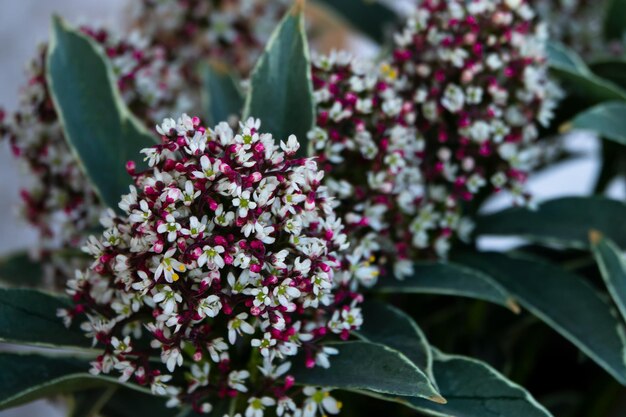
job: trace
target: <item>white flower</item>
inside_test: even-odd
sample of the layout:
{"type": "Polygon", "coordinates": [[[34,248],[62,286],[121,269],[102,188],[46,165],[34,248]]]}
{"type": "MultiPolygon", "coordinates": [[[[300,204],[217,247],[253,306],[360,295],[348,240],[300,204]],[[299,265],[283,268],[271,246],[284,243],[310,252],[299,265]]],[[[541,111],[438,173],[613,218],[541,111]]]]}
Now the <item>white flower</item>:
{"type": "Polygon", "coordinates": [[[235,318],[231,319],[228,323],[228,339],[231,344],[235,344],[236,339],[237,335],[242,335],[242,332],[250,335],[255,332],[254,327],[249,324],[246,320],[248,317],[248,313],[239,313],[235,318]]]}
{"type": "Polygon", "coordinates": [[[257,204],[250,199],[250,191],[247,190],[242,192],[237,198],[233,199],[232,203],[235,207],[239,207],[237,214],[238,216],[243,218],[247,217],[249,209],[253,209],[257,207],[257,204]]]}
{"type": "Polygon", "coordinates": [[[217,267],[218,269],[224,268],[225,264],[223,257],[221,255],[225,250],[222,246],[218,245],[214,246],[206,245],[202,248],[202,253],[198,260],[198,266],[204,266],[205,264],[212,269],[217,267]]]}
{"type": "Polygon", "coordinates": [[[308,397],[304,402],[303,417],[315,417],[319,411],[320,416],[324,416],[326,413],[331,414],[338,414],[342,407],[342,404],[330,395],[330,390],[318,389],[308,386],[303,389],[303,393],[308,397]]]}
{"type": "Polygon", "coordinates": [[[219,313],[222,307],[222,304],[219,296],[215,295],[209,295],[209,296],[201,300],[198,306],[197,313],[202,317],[208,316],[209,317],[216,317],[219,313]]]}
{"type": "Polygon", "coordinates": [[[245,412],[245,417],[263,417],[265,408],[271,406],[275,406],[276,402],[273,398],[265,396],[261,398],[251,397],[248,401],[248,406],[245,412]]]}
{"type": "Polygon", "coordinates": [[[186,272],[186,266],[182,263],[172,257],[176,251],[176,248],[172,248],[167,251],[163,257],[160,263],[155,272],[155,280],[159,279],[162,274],[166,281],[171,283],[177,281],[180,277],[178,273],[186,272]]]}
{"type": "Polygon", "coordinates": [[[228,376],[228,386],[231,388],[244,393],[248,391],[247,387],[245,385],[245,381],[250,375],[249,371],[244,370],[239,371],[231,371],[228,376]]]}

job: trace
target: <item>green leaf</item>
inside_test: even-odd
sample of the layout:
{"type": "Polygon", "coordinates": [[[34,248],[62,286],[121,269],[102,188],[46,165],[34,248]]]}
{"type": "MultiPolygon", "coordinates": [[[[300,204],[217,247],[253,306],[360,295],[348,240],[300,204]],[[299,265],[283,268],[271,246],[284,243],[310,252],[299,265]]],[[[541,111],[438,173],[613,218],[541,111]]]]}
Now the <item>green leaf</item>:
{"type": "Polygon", "coordinates": [[[495,253],[468,253],[456,255],[457,260],[487,273],[514,295],[521,305],[558,332],[575,345],[621,383],[626,385],[626,345],[625,330],[621,321],[613,314],[611,305],[602,298],[590,284],[580,277],[550,263],[513,257],[495,253]]]}
{"type": "MultiPolygon", "coordinates": [[[[104,405],[102,414],[107,417],[135,417],[139,416],[162,417],[177,417],[183,415],[188,416],[188,414],[183,414],[180,409],[174,408],[166,407],[167,398],[160,397],[147,393],[121,387],[115,393],[111,399],[104,405]]],[[[213,414],[220,417],[222,414],[213,414]]]]}
{"type": "Polygon", "coordinates": [[[577,115],[572,121],[572,127],[576,129],[589,130],[594,132],[604,138],[612,140],[621,144],[626,145],[626,102],[607,102],[595,106],[577,115]]]}
{"type": "MultiPolygon", "coordinates": [[[[88,373],[89,363],[78,359],[63,357],[50,357],[33,354],[0,353],[0,410],[26,403],[37,399],[54,395],[101,387],[107,387],[119,384],[118,379],[100,376],[94,376],[88,373]]],[[[146,392],[150,391],[132,384],[126,384],[123,386],[146,392]]]]}
{"type": "Polygon", "coordinates": [[[434,350],[434,370],[442,395],[449,401],[444,405],[437,404],[417,398],[396,398],[396,401],[428,415],[444,417],[551,417],[551,413],[541,405],[523,388],[509,380],[500,373],[484,362],[471,358],[455,355],[448,355],[434,350]]]}
{"type": "Polygon", "coordinates": [[[361,305],[364,321],[356,335],[363,340],[387,346],[403,354],[409,359],[433,381],[431,350],[425,335],[412,318],[402,311],[384,302],[369,299],[361,305]]]}
{"type": "Polygon", "coordinates": [[[13,343],[50,346],[68,346],[89,348],[91,345],[90,341],[79,328],[77,324],[68,329],[64,326],[63,322],[57,315],[57,310],[70,307],[71,303],[67,298],[55,296],[34,290],[28,289],[0,289],[0,341],[13,343]]]}
{"type": "Polygon", "coordinates": [[[609,291],[624,319],[626,319],[626,262],[619,248],[611,241],[605,238],[598,232],[593,231],[590,234],[591,246],[602,276],[609,291]]]}
{"type": "Polygon", "coordinates": [[[298,384],[320,386],[348,390],[352,391],[365,390],[377,393],[415,397],[420,397],[441,403],[445,402],[426,375],[403,354],[384,345],[366,342],[345,342],[326,345],[339,349],[339,354],[330,356],[331,366],[328,370],[318,366],[312,369],[308,369],[303,366],[294,368],[291,372],[298,384]]]}
{"type": "Polygon", "coordinates": [[[230,116],[234,115],[239,116],[242,110],[244,100],[238,84],[238,80],[229,72],[227,67],[222,64],[215,62],[210,62],[203,66],[203,80],[204,84],[203,95],[203,106],[207,115],[207,124],[212,127],[223,121],[227,121],[230,116]]]}
{"type": "Polygon", "coordinates": [[[387,293],[407,293],[448,295],[475,298],[504,306],[515,312],[519,312],[519,308],[511,296],[496,282],[487,275],[477,270],[449,262],[419,262],[414,265],[414,274],[401,280],[391,278],[383,280],[372,290],[376,292],[387,293]]]}
{"type": "Polygon", "coordinates": [[[133,160],[142,167],[140,149],[155,145],[155,139],[130,112],[124,103],[117,88],[111,67],[103,53],[89,38],[70,28],[59,18],[55,16],[47,60],[47,80],[53,101],[70,146],[103,202],[116,210],[121,195],[127,193],[132,180],[125,167],[126,161],[133,160]]]}
{"type": "Polygon", "coordinates": [[[615,58],[613,59],[604,59],[590,63],[590,68],[593,72],[593,73],[614,83],[623,89],[626,88],[626,60],[615,58]]]}
{"type": "Polygon", "coordinates": [[[399,17],[394,11],[378,1],[374,0],[318,0],[319,3],[357,30],[379,43],[383,43],[386,39],[389,32],[398,21],[399,17]]]}
{"type": "Polygon", "coordinates": [[[596,104],[604,101],[617,100],[626,100],[626,91],[610,81],[605,80],[593,74],[589,68],[579,56],[572,50],[561,44],[550,42],[547,49],[550,67],[562,82],[563,81],[570,90],[588,104],[596,104]]]}
{"type": "Polygon", "coordinates": [[[13,287],[35,287],[43,285],[43,272],[40,263],[32,260],[28,253],[24,252],[19,252],[4,257],[0,259],[0,280],[8,284],[13,287]]]}
{"type": "Polygon", "coordinates": [[[606,9],[604,24],[604,36],[606,40],[617,40],[622,41],[626,27],[626,0],[609,0],[606,9]]]}
{"type": "Polygon", "coordinates": [[[288,12],[272,35],[265,50],[253,71],[244,110],[244,119],[255,117],[261,120],[261,130],[270,133],[278,140],[286,141],[290,134],[295,134],[300,144],[299,154],[305,156],[307,151],[307,133],[312,129],[315,119],[315,106],[312,90],[311,66],[302,10],[303,2],[299,0],[294,7],[288,12]]]}
{"type": "Polygon", "coordinates": [[[589,231],[593,229],[601,232],[616,242],[620,246],[626,246],[626,222],[622,221],[626,216],[626,204],[618,201],[599,197],[567,197],[548,201],[539,205],[538,209],[534,210],[519,207],[507,209],[503,211],[477,218],[476,235],[513,236],[518,236],[534,242],[563,246],[569,248],[587,249],[589,247],[588,236],[589,231]]]}

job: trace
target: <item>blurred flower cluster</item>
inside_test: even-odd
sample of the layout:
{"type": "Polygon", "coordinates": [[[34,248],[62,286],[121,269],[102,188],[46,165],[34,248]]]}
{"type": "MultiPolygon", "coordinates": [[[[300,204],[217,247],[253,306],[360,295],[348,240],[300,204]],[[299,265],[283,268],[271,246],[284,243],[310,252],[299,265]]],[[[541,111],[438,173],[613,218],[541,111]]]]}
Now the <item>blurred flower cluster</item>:
{"type": "MultiPolygon", "coordinates": [[[[250,70],[271,31],[285,9],[283,2],[254,0],[238,1],[146,1],[132,4],[133,11],[128,31],[119,32],[85,27],[81,30],[97,42],[113,68],[121,94],[131,110],[149,127],[169,114],[187,112],[199,106],[199,78],[196,74],[196,66],[204,58],[215,58],[237,67],[245,74],[250,70]]],[[[71,253],[84,239],[84,235],[97,227],[98,217],[104,208],[89,181],[83,174],[66,142],[48,90],[45,74],[46,46],[42,45],[28,68],[27,83],[22,89],[20,107],[14,114],[5,116],[0,123],[0,138],[7,138],[30,181],[22,191],[23,206],[21,211],[25,219],[40,231],[40,247],[36,254],[46,271],[46,281],[52,285],[63,284],[68,273],[85,262],[71,253]]]]}
{"type": "MultiPolygon", "coordinates": [[[[86,231],[93,229],[103,208],[90,182],[83,173],[67,143],[49,91],[45,74],[46,47],[42,46],[34,60],[28,64],[28,83],[22,89],[20,108],[12,115],[8,116],[3,124],[2,136],[8,139],[14,154],[28,175],[29,185],[21,191],[23,203],[22,212],[25,218],[40,231],[40,255],[44,261],[48,280],[57,278],[64,281],[75,266],[81,264],[79,257],[71,256],[68,264],[66,251],[79,247],[86,231]]],[[[116,75],[120,92],[132,110],[144,120],[148,121],[155,117],[162,117],[161,112],[167,108],[186,109],[189,105],[182,90],[184,84],[177,67],[165,62],[165,51],[159,47],[148,47],[147,41],[135,32],[126,37],[119,37],[105,30],[82,27],[82,32],[96,41],[110,62],[116,75]]]]}
{"type": "Polygon", "coordinates": [[[95,341],[105,345],[105,352],[93,363],[92,373],[120,373],[123,379],[150,386],[155,393],[171,396],[171,404],[190,403],[199,411],[210,412],[212,401],[247,393],[249,409],[258,410],[274,405],[290,416],[308,403],[296,405],[293,396],[302,390],[291,390],[295,380],[289,376],[290,358],[302,351],[305,366],[329,366],[328,356],[337,350],[319,345],[319,341],[331,335],[345,339],[361,324],[360,300],[350,273],[340,270],[348,245],[341,221],[335,216],[325,187],[320,183],[324,175],[313,160],[294,157],[299,145],[294,135],[278,146],[271,135],[259,132],[259,120],[249,119],[236,133],[224,122],[212,129],[199,126],[199,119],[184,115],[177,121],[168,118],[158,128],[163,143],[143,150],[152,167],[145,172],[134,173],[136,187],[119,202],[124,214],[118,217],[110,213],[101,220],[105,230],[100,239],[90,238],[85,250],[96,259],[92,267],[68,283],[75,305],[72,309],[59,312],[68,322],[77,317],[89,319],[81,325],[95,341]],[[191,369],[184,384],[172,376],[184,364],[191,369]],[[251,376],[247,366],[256,357],[261,374],[251,376]],[[154,364],[150,357],[160,357],[163,365],[154,364]]]}

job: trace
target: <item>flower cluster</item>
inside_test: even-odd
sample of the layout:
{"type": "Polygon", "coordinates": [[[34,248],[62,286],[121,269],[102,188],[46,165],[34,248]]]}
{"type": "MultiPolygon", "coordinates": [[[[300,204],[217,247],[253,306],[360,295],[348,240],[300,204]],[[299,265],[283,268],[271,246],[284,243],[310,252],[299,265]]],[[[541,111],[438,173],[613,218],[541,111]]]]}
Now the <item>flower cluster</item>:
{"type": "Polygon", "coordinates": [[[100,239],[92,237],[84,249],[96,259],[91,268],[68,283],[76,307],[59,312],[69,322],[77,316],[89,319],[81,325],[94,342],[104,345],[104,352],[93,364],[92,373],[119,372],[121,380],[150,386],[154,393],[171,397],[170,404],[190,403],[196,411],[210,412],[212,402],[245,395],[248,400],[246,415],[261,416],[264,408],[276,406],[278,416],[314,415],[317,408],[336,414],[339,405],[325,392],[306,387],[304,403],[297,407],[294,397],[302,391],[293,389],[294,378],[288,375],[291,357],[301,352],[305,366],[329,366],[328,356],[337,350],[319,345],[321,340],[332,335],[345,339],[361,325],[360,298],[349,271],[343,271],[343,257],[348,245],[341,221],[335,216],[326,187],[320,184],[324,175],[313,160],[294,157],[299,145],[294,135],[278,146],[271,135],[259,132],[260,122],[250,118],[236,133],[224,122],[212,129],[201,127],[199,119],[184,115],[177,121],[166,119],[157,129],[162,136],[162,144],[143,150],[151,168],[141,173],[133,173],[136,187],[120,201],[121,216],[110,215],[102,219],[106,229],[100,239]],[[185,380],[173,377],[179,367],[185,368],[185,380]],[[162,364],[152,361],[159,356],[162,364]]]}
{"type": "Polygon", "coordinates": [[[603,40],[603,23],[607,7],[610,2],[602,0],[531,0],[530,2],[544,21],[550,22],[549,29],[551,37],[572,47],[579,53],[585,56],[611,55],[620,56],[625,52],[620,38],[608,44],[603,40]]]}
{"type": "Polygon", "coordinates": [[[445,191],[425,183],[421,165],[425,157],[425,140],[415,127],[416,114],[413,102],[402,98],[394,88],[394,78],[389,76],[389,68],[385,65],[382,71],[359,62],[344,53],[333,53],[315,60],[312,73],[318,112],[316,126],[309,134],[312,146],[327,174],[326,184],[337,200],[337,212],[343,218],[347,231],[362,264],[352,263],[360,271],[357,277],[363,285],[373,285],[387,260],[393,263],[395,275],[400,278],[412,272],[411,265],[414,259],[437,256],[445,257],[452,239],[460,235],[465,237],[469,231],[469,223],[460,217],[460,211],[455,201],[447,198],[445,191]]]}
{"type": "Polygon", "coordinates": [[[444,185],[451,199],[462,201],[480,200],[494,191],[505,189],[511,191],[518,204],[526,204],[529,198],[523,186],[528,174],[535,166],[540,148],[536,146],[540,126],[549,124],[560,91],[548,78],[545,48],[546,26],[537,22],[535,13],[525,0],[449,0],[424,0],[416,9],[401,32],[395,35],[396,48],[393,53],[393,65],[397,74],[396,87],[417,106],[415,125],[425,138],[423,174],[427,183],[444,185]]]}
{"type": "MultiPolygon", "coordinates": [[[[28,69],[28,82],[22,91],[20,109],[6,121],[1,136],[9,139],[14,154],[30,175],[28,187],[22,190],[23,213],[28,222],[35,226],[41,234],[42,257],[45,261],[48,279],[71,275],[71,270],[64,266],[67,262],[60,262],[54,254],[58,249],[74,248],[82,242],[84,231],[92,228],[97,224],[102,208],[90,182],[83,174],[67,144],[56,112],[53,106],[45,75],[46,46],[42,46],[28,69]]],[[[96,41],[111,62],[122,95],[132,110],[144,120],[152,122],[153,118],[162,119],[164,109],[178,108],[182,111],[189,107],[189,103],[180,92],[182,88],[182,79],[176,68],[166,63],[164,49],[157,47],[147,48],[147,42],[135,32],[126,39],[117,38],[107,31],[82,27],[82,32],[96,41]]]]}
{"type": "Polygon", "coordinates": [[[166,46],[173,59],[180,62],[191,71],[200,56],[218,59],[231,65],[243,74],[248,74],[254,65],[272,31],[286,10],[290,2],[286,0],[141,0],[133,3],[131,26],[140,28],[142,32],[158,43],[166,46]]]}

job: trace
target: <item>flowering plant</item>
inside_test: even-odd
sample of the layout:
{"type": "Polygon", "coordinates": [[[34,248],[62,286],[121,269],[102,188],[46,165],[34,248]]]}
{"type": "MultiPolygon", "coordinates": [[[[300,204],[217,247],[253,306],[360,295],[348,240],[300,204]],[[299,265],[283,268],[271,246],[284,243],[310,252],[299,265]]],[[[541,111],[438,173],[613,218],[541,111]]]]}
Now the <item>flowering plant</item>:
{"type": "MultiPolygon", "coordinates": [[[[585,43],[561,25],[550,25],[554,10],[535,0],[425,0],[396,10],[383,2],[317,0],[313,2],[143,0],[134,5],[126,29],[120,32],[72,26],[55,16],[51,37],[30,67],[19,111],[0,115],[0,132],[33,179],[23,192],[22,216],[40,232],[39,246],[0,262],[0,340],[14,345],[55,347],[56,353],[0,351],[0,410],[53,394],[70,398],[70,416],[188,416],[303,417],[415,412],[426,415],[484,417],[488,415],[536,417],[559,415],[567,404],[549,397],[563,387],[587,395],[585,403],[599,404],[587,386],[556,379],[560,386],[546,386],[527,376],[546,377],[546,366],[568,363],[581,377],[616,391],[610,402],[617,405],[626,380],[626,265],[619,247],[626,247],[626,230],[616,221],[626,214],[624,202],[597,196],[535,201],[526,181],[539,171],[571,156],[561,149],[573,129],[591,130],[603,139],[604,157],[598,192],[623,173],[625,93],[618,58],[624,26],[607,13],[603,37],[585,43]],[[369,36],[383,51],[376,61],[359,55],[359,51],[321,51],[319,14],[349,23],[352,36],[369,36]],[[485,237],[516,236],[526,240],[512,250],[486,251],[485,237]],[[590,44],[612,58],[586,64],[581,56],[591,57],[590,44]],[[495,195],[502,195],[511,207],[495,213],[488,208],[495,195]],[[573,365],[577,348],[599,367],[573,365]],[[540,321],[557,331],[568,344],[536,324],[540,321]]],[[[620,1],[606,1],[610,13],[626,13],[620,1]]],[[[570,415],[585,415],[584,407],[570,406],[570,415]]]]}

